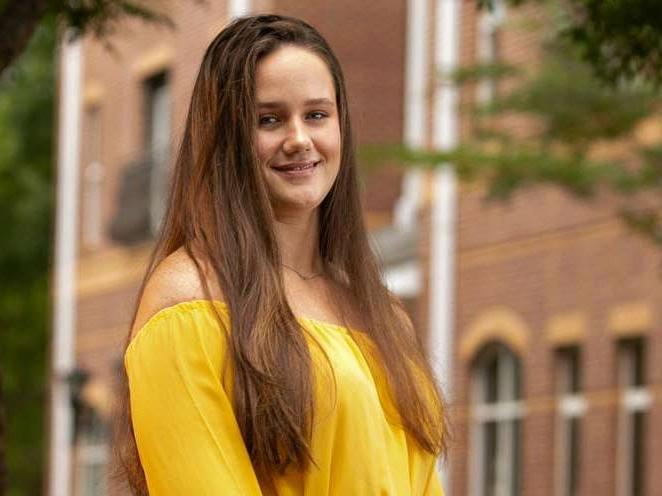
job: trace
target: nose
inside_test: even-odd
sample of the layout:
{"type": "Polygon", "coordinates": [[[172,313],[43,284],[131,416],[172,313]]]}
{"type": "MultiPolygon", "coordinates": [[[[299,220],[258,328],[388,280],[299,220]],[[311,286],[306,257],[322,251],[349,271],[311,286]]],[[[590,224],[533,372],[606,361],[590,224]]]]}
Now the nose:
{"type": "Polygon", "coordinates": [[[283,144],[283,151],[288,155],[303,151],[306,151],[310,149],[312,145],[312,140],[305,123],[298,119],[295,119],[290,125],[288,129],[287,135],[283,144]]]}

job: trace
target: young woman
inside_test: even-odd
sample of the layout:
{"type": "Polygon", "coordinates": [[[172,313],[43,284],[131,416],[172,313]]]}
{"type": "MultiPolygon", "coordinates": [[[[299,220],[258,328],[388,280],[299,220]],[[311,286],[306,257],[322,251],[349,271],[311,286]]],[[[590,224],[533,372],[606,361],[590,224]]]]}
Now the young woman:
{"type": "Polygon", "coordinates": [[[381,282],[379,267],[369,245],[362,217],[345,85],[339,63],[317,30],[297,19],[268,15],[238,19],[225,28],[206,50],[194,88],[163,226],[141,289],[125,356],[124,399],[120,421],[120,459],[134,493],[159,496],[206,495],[441,495],[434,459],[445,451],[446,433],[442,400],[406,313],[381,282]]]}

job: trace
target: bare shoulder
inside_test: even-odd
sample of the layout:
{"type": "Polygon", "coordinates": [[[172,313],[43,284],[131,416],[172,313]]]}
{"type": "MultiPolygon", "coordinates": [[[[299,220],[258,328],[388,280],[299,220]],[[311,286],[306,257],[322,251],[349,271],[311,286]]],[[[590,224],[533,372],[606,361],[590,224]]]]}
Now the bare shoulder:
{"type": "MultiPolygon", "coordinates": [[[[184,248],[179,248],[159,263],[148,280],[141,298],[133,327],[131,333],[131,337],[155,314],[159,311],[182,302],[207,298],[205,294],[202,279],[194,261],[188,254],[184,248]]],[[[197,260],[201,266],[203,275],[206,279],[213,299],[223,300],[222,294],[213,277],[209,277],[210,271],[207,264],[196,255],[197,260]]]]}

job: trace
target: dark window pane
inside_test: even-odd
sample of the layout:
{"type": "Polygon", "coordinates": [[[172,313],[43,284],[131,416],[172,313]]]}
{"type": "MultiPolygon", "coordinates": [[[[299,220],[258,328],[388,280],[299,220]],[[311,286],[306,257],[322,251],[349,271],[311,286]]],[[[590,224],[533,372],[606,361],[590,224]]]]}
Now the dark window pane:
{"type": "Polygon", "coordinates": [[[579,392],[580,386],[579,352],[578,348],[574,347],[567,350],[567,358],[566,356],[568,371],[568,392],[573,394],[579,392]]]}
{"type": "Polygon", "coordinates": [[[484,455],[483,459],[484,467],[484,473],[483,477],[484,485],[484,496],[496,496],[497,482],[497,423],[492,421],[484,424],[484,455]]]}
{"type": "Polygon", "coordinates": [[[580,351],[577,346],[560,348],[557,352],[557,390],[559,394],[576,394],[580,392],[581,388],[581,378],[580,355],[580,351]]]}
{"type": "Polygon", "coordinates": [[[163,145],[162,141],[167,140],[167,136],[161,136],[161,133],[169,131],[166,129],[162,130],[160,125],[164,119],[164,109],[161,107],[169,105],[167,78],[166,73],[161,73],[146,80],[144,85],[145,91],[145,110],[144,114],[145,124],[145,147],[148,152],[152,152],[156,148],[163,145]]]}
{"type": "Polygon", "coordinates": [[[632,496],[644,496],[645,452],[645,428],[646,416],[645,412],[636,412],[632,414],[632,426],[631,451],[632,455],[631,460],[632,465],[631,470],[632,477],[631,482],[631,492],[632,496]]]}
{"type": "Polygon", "coordinates": [[[495,403],[499,397],[499,385],[498,387],[499,369],[498,354],[495,354],[491,356],[484,369],[485,379],[485,401],[488,403],[495,403]]]}
{"type": "Polygon", "coordinates": [[[520,437],[521,423],[519,419],[513,420],[512,451],[513,457],[512,461],[511,474],[512,485],[511,492],[511,496],[518,496],[521,494],[520,475],[521,454],[520,441],[520,437]]]}
{"type": "Polygon", "coordinates": [[[567,469],[566,473],[567,479],[567,492],[568,496],[574,496],[578,494],[579,469],[580,443],[580,419],[577,418],[568,419],[568,438],[567,469]]]}
{"type": "Polygon", "coordinates": [[[633,349],[632,351],[634,359],[633,382],[632,386],[638,387],[643,386],[645,383],[644,356],[644,350],[643,341],[639,339],[632,343],[633,349]]]}
{"type": "Polygon", "coordinates": [[[639,387],[644,386],[646,382],[645,357],[645,343],[643,338],[634,338],[625,340],[620,343],[620,355],[621,367],[627,367],[622,372],[621,378],[620,382],[622,386],[639,387]]]}
{"type": "Polygon", "coordinates": [[[522,395],[522,388],[521,384],[522,384],[521,378],[520,367],[520,361],[513,355],[509,353],[509,359],[513,361],[514,373],[514,388],[513,386],[514,394],[514,399],[519,399],[522,395]]]}

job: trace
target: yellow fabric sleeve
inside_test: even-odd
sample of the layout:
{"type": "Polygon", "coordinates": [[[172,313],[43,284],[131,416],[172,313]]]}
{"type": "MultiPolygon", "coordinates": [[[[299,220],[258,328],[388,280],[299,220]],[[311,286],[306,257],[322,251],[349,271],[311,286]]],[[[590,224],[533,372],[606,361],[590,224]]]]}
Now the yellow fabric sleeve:
{"type": "Polygon", "coordinates": [[[424,492],[425,495],[434,496],[444,496],[444,493],[440,478],[435,468],[436,463],[433,463],[433,466],[430,472],[430,479],[428,482],[427,488],[424,492]]]}
{"type": "MultiPolygon", "coordinates": [[[[125,365],[129,381],[132,421],[141,462],[145,472],[150,496],[262,495],[231,406],[231,402],[221,380],[221,365],[224,359],[225,337],[212,312],[201,311],[193,305],[188,311],[160,311],[136,334],[125,355],[125,365]]],[[[184,310],[185,304],[179,304],[177,310],[184,310]]]]}

